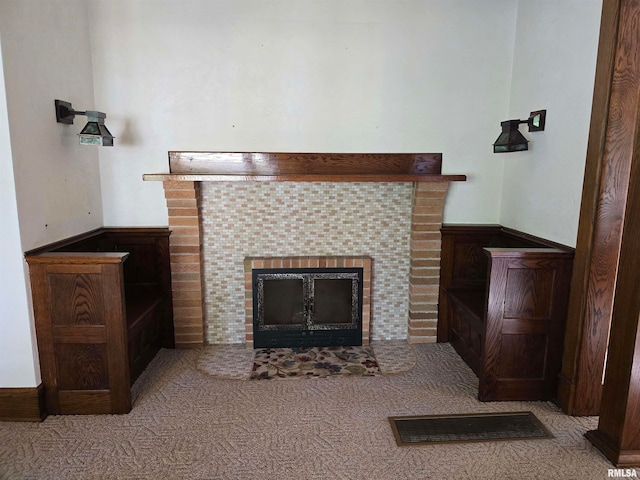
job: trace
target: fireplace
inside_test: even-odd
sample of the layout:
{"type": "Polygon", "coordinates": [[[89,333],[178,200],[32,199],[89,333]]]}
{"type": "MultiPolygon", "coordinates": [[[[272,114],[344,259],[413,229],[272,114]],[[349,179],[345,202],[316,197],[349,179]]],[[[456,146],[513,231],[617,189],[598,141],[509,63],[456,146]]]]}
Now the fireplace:
{"type": "Polygon", "coordinates": [[[253,332],[255,348],[280,347],[349,346],[362,345],[362,292],[363,268],[327,268],[301,269],[253,269],[252,274],[253,300],[253,332]]]}
{"type": "MultiPolygon", "coordinates": [[[[218,196],[209,216],[202,209],[203,192],[210,185],[280,185],[284,187],[326,185],[369,185],[384,189],[391,185],[410,187],[407,207],[406,250],[401,256],[406,265],[401,268],[382,268],[376,271],[376,283],[393,271],[404,276],[404,296],[394,307],[404,312],[404,337],[411,343],[436,341],[440,254],[440,230],[445,199],[450,182],[466,181],[465,175],[441,175],[442,153],[377,154],[345,153],[261,153],[239,152],[169,152],[169,173],[146,174],[142,177],[148,181],[162,181],[169,214],[171,269],[176,347],[195,348],[213,340],[211,336],[227,329],[207,322],[205,314],[205,295],[224,286],[216,284],[214,289],[205,288],[204,253],[202,232],[207,230],[209,223],[232,225],[233,220],[221,217],[221,213],[231,211],[221,206],[219,200],[226,198],[218,196]]],[[[248,346],[253,344],[252,293],[247,294],[245,289],[245,339],[248,346]]],[[[369,338],[369,329],[372,322],[371,305],[363,298],[363,345],[369,338]]],[[[376,302],[375,335],[388,325],[388,313],[376,302]]],[[[297,253],[288,247],[268,254],[316,254],[327,250],[321,246],[297,253]]],[[[385,235],[389,229],[388,220],[371,221],[378,229],[370,235],[385,235]]],[[[259,207],[268,213],[279,209],[279,202],[268,202],[259,207]]],[[[230,256],[228,249],[213,248],[212,252],[216,259],[230,256]]],[[[345,243],[345,247],[358,254],[358,240],[345,243]]],[[[235,244],[245,246],[248,238],[237,237],[235,244]]],[[[245,284],[251,285],[251,275],[245,272],[245,284]]],[[[256,255],[262,252],[246,251],[245,255],[256,255]]],[[[381,244],[396,245],[382,238],[381,244]]],[[[242,308],[240,297],[235,304],[242,308]]],[[[235,196],[237,188],[228,191],[235,196]]],[[[264,268],[275,268],[279,265],[268,265],[264,268]]],[[[339,254],[345,255],[344,249],[338,249],[339,254]]],[[[242,270],[240,257],[236,263],[242,270]]],[[[365,292],[368,283],[365,277],[364,284],[365,292]]],[[[320,210],[322,219],[327,213],[320,210]]],[[[334,229],[336,236],[342,232],[334,229]]],[[[390,211],[389,218],[396,218],[390,211]]],[[[368,203],[365,198],[360,205],[368,203]]]]}
{"type": "Polygon", "coordinates": [[[320,256],[316,257],[247,257],[244,261],[246,306],[245,311],[246,346],[256,348],[310,346],[342,346],[369,345],[370,339],[372,258],[365,256],[320,256]]]}

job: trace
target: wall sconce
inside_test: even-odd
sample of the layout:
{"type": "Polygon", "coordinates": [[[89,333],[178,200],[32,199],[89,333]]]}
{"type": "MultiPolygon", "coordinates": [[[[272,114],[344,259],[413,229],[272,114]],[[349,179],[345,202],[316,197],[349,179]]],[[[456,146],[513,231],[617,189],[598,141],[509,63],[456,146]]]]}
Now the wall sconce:
{"type": "Polygon", "coordinates": [[[502,132],[493,145],[494,149],[494,153],[503,153],[520,151],[524,151],[528,150],[528,140],[519,132],[519,125],[524,123],[528,124],[529,132],[542,131],[545,129],[546,115],[546,110],[538,110],[530,113],[530,117],[526,120],[510,120],[501,122],[502,132]]]}
{"type": "Polygon", "coordinates": [[[59,100],[55,100],[56,120],[58,123],[69,124],[73,124],[73,120],[76,115],[83,115],[88,117],[88,122],[78,135],[80,140],[80,145],[90,145],[113,146],[113,142],[114,138],[104,124],[106,114],[98,111],[75,111],[72,107],[72,103],[59,100]]]}

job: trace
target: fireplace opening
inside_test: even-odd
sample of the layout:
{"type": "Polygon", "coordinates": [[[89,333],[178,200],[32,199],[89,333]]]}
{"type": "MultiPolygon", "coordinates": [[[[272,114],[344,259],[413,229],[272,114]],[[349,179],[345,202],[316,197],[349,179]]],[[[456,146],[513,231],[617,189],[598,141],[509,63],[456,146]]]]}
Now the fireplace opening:
{"type": "Polygon", "coordinates": [[[341,346],[362,345],[362,324],[363,268],[291,268],[287,269],[252,269],[253,299],[253,332],[255,348],[284,347],[341,346]]]}

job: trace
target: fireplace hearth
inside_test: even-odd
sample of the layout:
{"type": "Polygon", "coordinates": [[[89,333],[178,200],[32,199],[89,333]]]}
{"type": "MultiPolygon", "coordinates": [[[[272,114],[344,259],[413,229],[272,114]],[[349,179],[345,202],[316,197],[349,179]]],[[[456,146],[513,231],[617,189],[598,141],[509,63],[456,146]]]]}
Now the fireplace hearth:
{"type": "Polygon", "coordinates": [[[363,268],[296,268],[294,269],[256,269],[252,270],[253,294],[253,328],[255,348],[287,347],[353,346],[362,345],[362,326],[363,268]]]}

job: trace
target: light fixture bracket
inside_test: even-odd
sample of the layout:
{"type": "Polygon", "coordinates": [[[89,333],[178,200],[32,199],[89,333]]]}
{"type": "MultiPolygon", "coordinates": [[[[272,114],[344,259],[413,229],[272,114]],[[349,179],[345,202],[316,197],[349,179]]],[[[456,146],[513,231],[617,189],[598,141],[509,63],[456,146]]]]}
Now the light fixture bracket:
{"type": "Polygon", "coordinates": [[[546,122],[546,110],[539,110],[537,111],[530,112],[530,115],[526,122],[528,124],[529,132],[544,131],[546,122]]]}
{"type": "Polygon", "coordinates": [[[113,140],[114,138],[104,124],[106,114],[98,111],[78,111],[74,110],[71,103],[55,99],[56,122],[70,125],[74,123],[74,119],[76,115],[83,115],[88,117],[88,122],[82,130],[79,135],[81,145],[90,145],[113,146],[113,140]]]}
{"type": "Polygon", "coordinates": [[[530,113],[529,119],[524,120],[514,119],[501,122],[502,132],[493,145],[494,153],[507,153],[528,150],[528,140],[519,132],[519,124],[527,124],[529,132],[544,131],[546,122],[546,110],[539,110],[530,113]]]}
{"type": "Polygon", "coordinates": [[[73,124],[74,119],[76,114],[85,114],[85,112],[76,112],[73,108],[71,103],[69,102],[59,100],[55,100],[56,121],[59,123],[68,124],[73,124]]]}

